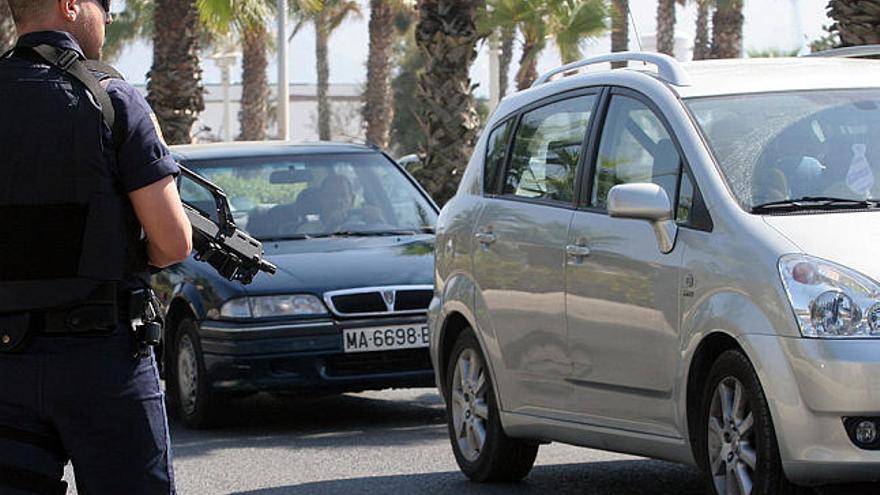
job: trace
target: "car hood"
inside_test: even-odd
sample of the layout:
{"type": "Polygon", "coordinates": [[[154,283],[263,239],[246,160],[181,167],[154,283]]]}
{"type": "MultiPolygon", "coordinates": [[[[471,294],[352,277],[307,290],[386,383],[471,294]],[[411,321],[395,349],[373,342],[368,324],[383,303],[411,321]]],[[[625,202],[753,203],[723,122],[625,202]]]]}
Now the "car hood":
{"type": "Polygon", "coordinates": [[[327,291],[364,287],[407,285],[433,285],[434,235],[409,235],[385,237],[347,237],[314,239],[264,243],[265,258],[278,266],[276,275],[259,274],[246,289],[249,294],[273,294],[299,292],[321,294],[327,291]]]}
{"type": "Polygon", "coordinates": [[[836,213],[778,216],[764,216],[765,222],[774,228],[798,247],[805,254],[828,260],[858,271],[880,282],[880,258],[873,253],[874,247],[880,245],[880,211],[852,211],[836,213]]]}

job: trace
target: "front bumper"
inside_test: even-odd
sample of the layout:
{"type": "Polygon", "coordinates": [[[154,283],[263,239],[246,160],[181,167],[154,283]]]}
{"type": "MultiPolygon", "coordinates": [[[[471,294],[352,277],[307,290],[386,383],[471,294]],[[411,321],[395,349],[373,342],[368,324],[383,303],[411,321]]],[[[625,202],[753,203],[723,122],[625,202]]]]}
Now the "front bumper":
{"type": "Polygon", "coordinates": [[[390,388],[429,387],[434,385],[428,348],[347,354],[343,352],[342,331],[347,328],[424,324],[425,316],[403,318],[358,320],[340,322],[328,320],[313,322],[284,322],[269,324],[249,324],[209,321],[202,322],[199,330],[203,356],[208,380],[214,390],[229,392],[251,392],[258,391],[312,393],[318,394],[352,392],[390,388]]]}
{"type": "Polygon", "coordinates": [[[880,417],[880,341],[862,340],[829,340],[764,336],[748,336],[748,344],[757,359],[753,360],[772,411],[784,469],[788,477],[796,483],[811,485],[849,482],[880,481],[880,451],[858,448],[850,438],[844,426],[844,417],[880,417]]]}

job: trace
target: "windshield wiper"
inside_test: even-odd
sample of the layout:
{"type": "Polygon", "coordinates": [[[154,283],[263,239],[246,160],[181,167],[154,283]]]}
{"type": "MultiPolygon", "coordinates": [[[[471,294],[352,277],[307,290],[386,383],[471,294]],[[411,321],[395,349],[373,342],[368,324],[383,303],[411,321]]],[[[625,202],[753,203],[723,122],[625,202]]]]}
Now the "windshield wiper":
{"type": "Polygon", "coordinates": [[[315,236],[308,234],[291,234],[291,235],[268,237],[262,237],[258,239],[264,242],[274,242],[294,240],[301,240],[310,239],[315,236]]]}
{"type": "Polygon", "coordinates": [[[332,233],[320,235],[323,237],[357,237],[380,236],[416,235],[417,231],[415,230],[398,230],[376,231],[357,231],[345,230],[343,231],[337,231],[332,233]]]}
{"type": "Polygon", "coordinates": [[[759,204],[751,208],[751,213],[760,213],[781,211],[810,210],[856,209],[875,208],[878,206],[878,200],[874,199],[867,199],[863,200],[843,198],[818,196],[800,197],[802,198],[780,200],[759,204]]]}

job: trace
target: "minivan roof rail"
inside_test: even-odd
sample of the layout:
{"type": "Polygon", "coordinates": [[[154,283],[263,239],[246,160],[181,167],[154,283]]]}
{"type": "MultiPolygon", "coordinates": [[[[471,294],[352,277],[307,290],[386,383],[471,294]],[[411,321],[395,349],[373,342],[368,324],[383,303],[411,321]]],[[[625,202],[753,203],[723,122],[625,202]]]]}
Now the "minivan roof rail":
{"type": "Polygon", "coordinates": [[[675,86],[691,86],[690,77],[678,61],[672,57],[661,53],[645,52],[617,52],[584,59],[558,67],[540,76],[535,82],[532,87],[538,86],[547,82],[554,76],[591,65],[612,62],[634,61],[657,65],[659,78],[675,86]]]}
{"type": "Polygon", "coordinates": [[[873,56],[880,56],[880,44],[874,44],[870,45],[863,45],[838,48],[805,54],[804,57],[832,57],[855,58],[873,56]]]}

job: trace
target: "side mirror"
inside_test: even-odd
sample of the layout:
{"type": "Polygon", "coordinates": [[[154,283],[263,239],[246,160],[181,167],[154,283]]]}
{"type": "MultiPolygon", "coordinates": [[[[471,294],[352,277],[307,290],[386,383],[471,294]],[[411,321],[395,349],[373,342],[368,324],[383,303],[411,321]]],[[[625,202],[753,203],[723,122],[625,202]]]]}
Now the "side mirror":
{"type": "Polygon", "coordinates": [[[656,184],[650,183],[633,183],[617,185],[611,188],[608,197],[608,212],[611,217],[647,220],[651,223],[654,228],[660,250],[663,254],[667,254],[673,250],[677,234],[678,228],[672,218],[673,214],[671,201],[663,188],[656,184]]]}

